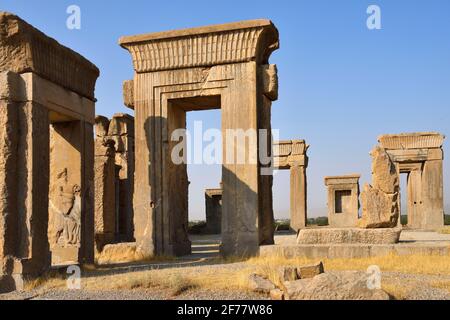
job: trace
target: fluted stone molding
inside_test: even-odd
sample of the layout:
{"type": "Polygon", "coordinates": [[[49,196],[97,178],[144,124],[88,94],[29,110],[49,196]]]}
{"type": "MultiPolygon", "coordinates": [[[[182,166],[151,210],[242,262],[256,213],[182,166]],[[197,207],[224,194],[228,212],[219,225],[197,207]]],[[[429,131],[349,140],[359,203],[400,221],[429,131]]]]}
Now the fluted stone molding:
{"type": "Polygon", "coordinates": [[[233,23],[188,29],[122,37],[119,41],[120,45],[131,53],[135,71],[139,73],[197,67],[208,67],[216,65],[255,61],[259,64],[267,64],[270,56],[273,51],[279,48],[278,31],[270,20],[262,19],[233,23]]]}

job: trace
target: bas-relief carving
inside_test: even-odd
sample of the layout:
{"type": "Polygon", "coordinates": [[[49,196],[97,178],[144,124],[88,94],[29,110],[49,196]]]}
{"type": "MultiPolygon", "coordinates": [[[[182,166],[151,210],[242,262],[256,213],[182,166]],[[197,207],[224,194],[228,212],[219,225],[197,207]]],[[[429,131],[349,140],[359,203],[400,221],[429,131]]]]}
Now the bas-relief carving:
{"type": "Polygon", "coordinates": [[[80,186],[68,184],[68,174],[67,169],[65,169],[57,175],[57,180],[55,184],[55,190],[51,194],[49,202],[50,206],[50,221],[49,225],[50,233],[50,239],[51,245],[57,245],[62,247],[79,246],[81,234],[81,191],[80,186]]]}

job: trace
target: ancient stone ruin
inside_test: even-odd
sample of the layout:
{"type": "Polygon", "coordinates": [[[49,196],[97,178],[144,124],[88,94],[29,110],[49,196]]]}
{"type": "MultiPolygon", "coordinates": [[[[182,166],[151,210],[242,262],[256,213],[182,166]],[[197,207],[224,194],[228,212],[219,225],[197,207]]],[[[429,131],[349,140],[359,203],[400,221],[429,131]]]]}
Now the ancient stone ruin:
{"type": "MultiPolygon", "coordinates": [[[[149,254],[181,255],[191,253],[191,244],[187,236],[188,178],[185,164],[176,165],[171,161],[170,152],[176,143],[169,140],[173,132],[186,126],[186,112],[221,108],[223,132],[230,129],[248,130],[271,129],[270,122],[271,102],[277,99],[277,84],[276,67],[268,64],[271,53],[278,48],[278,31],[269,20],[257,20],[229,24],[125,37],[120,39],[120,45],[131,53],[135,73],[132,90],[129,82],[124,85],[126,91],[124,95],[126,104],[134,107],[136,148],[134,208],[135,236],[139,249],[149,254]]],[[[273,226],[266,225],[273,222],[271,192],[272,176],[260,177],[261,163],[247,161],[243,164],[229,163],[223,165],[222,253],[226,255],[252,255],[258,253],[260,244],[273,244],[273,226]]],[[[250,157],[259,159],[258,145],[247,145],[247,153],[250,157]]],[[[224,159],[229,156],[224,146],[224,159]]],[[[228,144],[225,138],[223,144],[228,144]]]]}
{"type": "Polygon", "coordinates": [[[207,189],[205,192],[205,197],[206,219],[206,227],[205,234],[221,234],[222,212],[222,196],[223,192],[222,187],[218,189],[207,189]]]}
{"type": "MultiPolygon", "coordinates": [[[[131,54],[135,77],[123,83],[123,103],[135,112],[135,118],[127,114],[116,114],[110,119],[95,114],[95,84],[100,72],[96,66],[75,52],[59,44],[13,14],[0,12],[0,22],[0,220],[0,292],[23,287],[24,278],[38,277],[54,266],[95,263],[95,253],[127,251],[146,258],[157,255],[178,256],[191,254],[191,243],[188,236],[188,187],[187,162],[173,162],[173,151],[180,141],[173,141],[173,133],[186,128],[186,113],[201,110],[220,109],[222,116],[223,148],[222,184],[220,189],[206,190],[207,230],[222,235],[221,251],[224,256],[251,256],[259,254],[261,246],[274,244],[273,181],[272,169],[290,170],[290,202],[291,228],[298,233],[298,249],[301,245],[348,244],[396,244],[400,236],[400,174],[407,174],[408,222],[410,228],[435,229],[443,227],[443,135],[436,133],[418,133],[381,136],[372,153],[372,183],[364,185],[361,195],[361,218],[359,218],[359,175],[327,177],[330,228],[307,228],[307,188],[308,146],[304,140],[271,141],[271,104],[278,99],[277,67],[268,63],[271,53],[279,47],[278,31],[270,20],[256,20],[182,30],[123,37],[119,42],[131,54]],[[255,140],[249,134],[240,149],[235,143],[238,137],[229,135],[230,130],[255,133],[255,140]],[[245,155],[243,162],[237,161],[236,155],[243,151],[245,155]]],[[[328,248],[318,247],[330,256],[343,256],[349,247],[328,248]]],[[[184,135],[181,144],[188,144],[184,135]]]]}
{"type": "Polygon", "coordinates": [[[304,140],[294,140],[290,141],[279,141],[274,143],[274,168],[282,170],[290,170],[290,208],[291,228],[297,232],[301,229],[306,227],[307,219],[307,178],[306,173],[308,162],[307,152],[309,147],[304,140]]]}
{"type": "Polygon", "coordinates": [[[362,218],[358,219],[358,206],[357,208],[359,189],[358,182],[359,176],[325,177],[325,183],[328,189],[329,225],[334,227],[389,228],[395,228],[401,225],[400,219],[401,205],[400,174],[407,174],[408,218],[408,227],[413,229],[434,230],[444,227],[443,192],[443,153],[442,146],[445,137],[438,133],[408,133],[395,135],[384,135],[379,137],[379,144],[371,151],[372,163],[372,184],[365,184],[361,193],[362,218]],[[337,219],[344,219],[347,215],[342,212],[353,212],[345,222],[338,222],[337,219]],[[344,182],[349,185],[344,187],[344,182]],[[342,205],[343,201],[347,204],[342,205]]]}
{"type": "Polygon", "coordinates": [[[134,237],[133,207],[132,198],[134,186],[134,118],[126,114],[115,114],[111,120],[99,115],[95,119],[96,124],[95,153],[95,238],[97,251],[101,251],[105,245],[120,242],[132,242],[134,237]]]}
{"type": "Polygon", "coordinates": [[[329,210],[328,215],[329,226],[338,228],[347,227],[353,227],[357,225],[359,217],[359,183],[360,175],[347,175],[343,176],[325,177],[325,184],[328,190],[328,206],[329,210]]]}
{"type": "Polygon", "coordinates": [[[94,138],[93,129],[95,114],[94,88],[99,71],[93,64],[68,48],[62,46],[16,16],[8,13],[0,12],[0,131],[1,165],[0,190],[2,197],[0,204],[0,287],[20,288],[24,277],[41,275],[52,264],[71,263],[94,263],[94,138]]]}
{"type": "Polygon", "coordinates": [[[408,203],[407,207],[408,219],[408,225],[410,228],[435,230],[443,227],[444,223],[443,176],[443,159],[444,157],[442,148],[445,137],[439,133],[430,133],[418,133],[380,136],[378,140],[381,148],[385,150],[394,164],[397,175],[403,174],[407,174],[407,187],[408,203]]]}

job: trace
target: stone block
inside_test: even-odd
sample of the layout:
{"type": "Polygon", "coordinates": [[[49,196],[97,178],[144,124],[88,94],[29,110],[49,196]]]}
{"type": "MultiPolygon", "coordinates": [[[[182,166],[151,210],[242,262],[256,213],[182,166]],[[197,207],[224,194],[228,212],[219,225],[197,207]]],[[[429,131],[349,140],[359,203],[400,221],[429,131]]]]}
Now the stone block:
{"type": "Polygon", "coordinates": [[[337,229],[333,228],[321,228],[319,229],[305,229],[300,231],[297,239],[297,243],[302,245],[307,244],[391,244],[398,243],[400,238],[401,229],[388,228],[382,229],[368,229],[346,228],[337,229]]]}

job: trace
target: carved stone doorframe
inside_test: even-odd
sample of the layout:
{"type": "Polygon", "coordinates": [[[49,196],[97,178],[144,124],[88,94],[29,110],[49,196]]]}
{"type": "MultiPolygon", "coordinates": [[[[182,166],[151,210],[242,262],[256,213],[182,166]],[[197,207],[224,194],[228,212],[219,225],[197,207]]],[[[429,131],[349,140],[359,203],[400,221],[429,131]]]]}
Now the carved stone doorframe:
{"type": "MultiPolygon", "coordinates": [[[[133,99],[126,99],[135,110],[136,173],[134,202],[135,222],[135,235],[138,247],[148,254],[186,254],[188,244],[176,229],[174,219],[181,216],[184,222],[187,214],[183,209],[173,207],[171,194],[177,187],[182,199],[187,197],[184,183],[177,185],[172,179],[171,170],[180,170],[170,165],[169,127],[178,122],[180,128],[184,127],[182,115],[172,114],[169,101],[210,98],[219,96],[222,113],[222,132],[228,129],[258,130],[263,129],[270,130],[270,103],[277,98],[276,67],[268,65],[269,56],[278,46],[278,31],[269,20],[255,20],[236,23],[126,37],[121,38],[120,43],[132,56],[135,73],[132,89],[127,81],[127,97],[132,91],[133,99]]],[[[272,176],[260,176],[261,163],[223,164],[223,190],[222,251],[223,255],[253,255],[258,253],[260,244],[273,243],[273,226],[267,227],[267,223],[273,224],[272,197],[272,176]]],[[[258,147],[246,149],[259,160],[258,147]]],[[[226,142],[224,138],[224,158],[226,155],[226,142]]]]}
{"type": "Polygon", "coordinates": [[[408,174],[407,190],[408,194],[408,227],[415,229],[435,230],[444,227],[443,172],[443,161],[444,153],[442,148],[445,136],[434,132],[428,133],[418,133],[391,135],[384,135],[377,138],[380,144],[387,152],[396,166],[398,174],[404,173],[408,174]]]}

